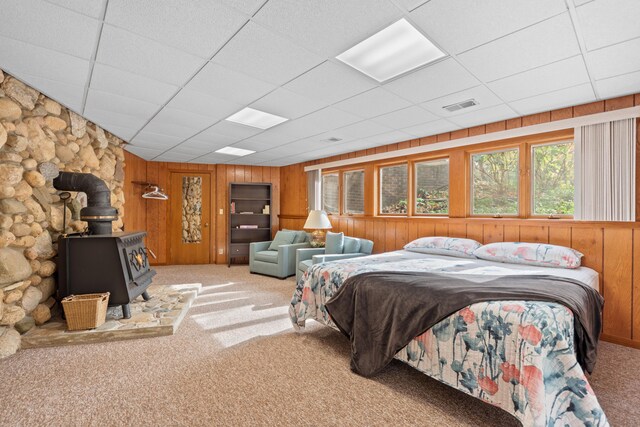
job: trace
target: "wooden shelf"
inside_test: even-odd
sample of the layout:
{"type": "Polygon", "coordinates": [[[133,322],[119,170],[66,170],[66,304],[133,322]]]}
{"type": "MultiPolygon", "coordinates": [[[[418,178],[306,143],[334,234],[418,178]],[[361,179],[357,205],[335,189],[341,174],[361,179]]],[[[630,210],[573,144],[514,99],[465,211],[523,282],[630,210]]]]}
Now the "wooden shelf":
{"type": "Polygon", "coordinates": [[[232,230],[252,231],[257,230],[269,230],[272,228],[268,227],[252,228],[241,228],[233,227],[232,230]]]}
{"type": "Polygon", "coordinates": [[[228,255],[229,266],[234,258],[242,258],[245,263],[248,256],[248,247],[251,242],[270,240],[271,234],[271,214],[260,213],[266,203],[272,207],[272,188],[270,183],[229,183],[229,207],[234,202],[236,206],[236,211],[247,211],[251,213],[229,212],[228,255]],[[239,225],[257,225],[259,228],[235,228],[239,225]],[[246,222],[239,218],[246,217],[246,222]]]}

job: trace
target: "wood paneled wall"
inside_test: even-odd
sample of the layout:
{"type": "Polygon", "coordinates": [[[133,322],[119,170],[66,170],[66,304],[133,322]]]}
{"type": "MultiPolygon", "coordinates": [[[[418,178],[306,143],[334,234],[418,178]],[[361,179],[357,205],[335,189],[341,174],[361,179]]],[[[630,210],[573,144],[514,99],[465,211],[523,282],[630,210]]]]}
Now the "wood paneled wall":
{"type": "MultiPolygon", "coordinates": [[[[348,235],[370,239],[375,242],[374,249],[376,253],[400,249],[408,242],[419,237],[435,235],[472,238],[483,243],[506,241],[546,242],[573,247],[585,255],[584,264],[600,273],[600,288],[605,298],[603,339],[640,349],[640,223],[585,222],[569,220],[464,218],[466,212],[453,212],[450,218],[355,216],[331,216],[334,231],[342,231],[348,235]]],[[[301,229],[307,215],[305,166],[353,158],[494,132],[640,105],[640,94],[636,94],[512,119],[355,152],[281,168],[281,181],[287,184],[287,193],[283,193],[280,224],[282,228],[301,229]],[[295,195],[288,198],[285,194],[295,195]]],[[[640,120],[638,120],[638,132],[637,151],[640,156],[640,120]]],[[[637,214],[640,214],[640,197],[637,197],[637,214]]],[[[367,193],[369,200],[366,204],[371,204],[372,194],[367,193]]],[[[464,185],[459,182],[451,182],[451,186],[464,185]]],[[[458,189],[457,194],[465,194],[464,189],[458,189]]]]}
{"type": "Polygon", "coordinates": [[[152,264],[165,264],[169,263],[168,231],[168,220],[170,205],[167,201],[144,199],[141,196],[145,187],[131,183],[135,181],[150,182],[159,186],[168,192],[170,188],[170,173],[175,172],[199,172],[211,174],[211,210],[212,226],[210,257],[212,263],[224,264],[227,260],[228,183],[233,182],[272,182],[273,200],[271,208],[273,213],[273,232],[279,229],[280,197],[280,168],[236,165],[216,165],[166,162],[149,162],[125,151],[125,213],[124,222],[126,231],[147,230],[147,245],[156,255],[158,259],[152,260],[152,264]]]}

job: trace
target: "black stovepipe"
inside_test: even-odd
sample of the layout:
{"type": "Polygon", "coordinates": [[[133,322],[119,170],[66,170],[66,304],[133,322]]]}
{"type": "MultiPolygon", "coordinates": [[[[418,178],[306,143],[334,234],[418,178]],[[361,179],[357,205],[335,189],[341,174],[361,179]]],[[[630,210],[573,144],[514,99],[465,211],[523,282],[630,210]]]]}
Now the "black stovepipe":
{"type": "Polygon", "coordinates": [[[94,175],[86,173],[66,172],[60,172],[59,176],[53,180],[53,184],[56,189],[64,191],[81,191],[87,193],[87,206],[81,210],[81,220],[88,222],[89,233],[93,235],[98,235],[111,234],[112,228],[111,223],[117,219],[117,210],[110,205],[110,197],[111,193],[104,181],[94,175]]]}

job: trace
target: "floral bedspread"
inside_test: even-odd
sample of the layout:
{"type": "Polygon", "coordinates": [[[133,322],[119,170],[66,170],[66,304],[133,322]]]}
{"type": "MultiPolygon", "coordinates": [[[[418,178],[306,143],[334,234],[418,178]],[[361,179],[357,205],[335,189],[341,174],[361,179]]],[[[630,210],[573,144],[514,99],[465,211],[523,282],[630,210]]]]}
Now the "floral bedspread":
{"type": "MultiPolygon", "coordinates": [[[[572,312],[560,304],[528,301],[500,301],[473,304],[453,314],[410,342],[395,357],[437,380],[509,412],[527,426],[609,426],[608,421],[575,356],[573,318],[572,312]]],[[[447,272],[463,270],[468,260],[455,258],[403,256],[398,252],[314,265],[300,280],[293,295],[289,312],[294,328],[303,329],[306,319],[314,319],[335,328],[324,305],[349,276],[372,271],[432,271],[447,272]]]]}

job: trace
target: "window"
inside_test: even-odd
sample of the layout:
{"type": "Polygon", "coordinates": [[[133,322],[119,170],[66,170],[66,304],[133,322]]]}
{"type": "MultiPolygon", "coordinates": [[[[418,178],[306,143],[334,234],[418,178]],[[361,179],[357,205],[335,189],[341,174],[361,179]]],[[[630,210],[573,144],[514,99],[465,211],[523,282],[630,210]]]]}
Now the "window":
{"type": "Polygon", "coordinates": [[[407,209],[408,179],[407,181],[408,171],[407,164],[403,164],[379,168],[380,182],[380,214],[407,214],[407,209]]]}
{"type": "Polygon", "coordinates": [[[551,144],[532,146],[532,215],[573,215],[574,211],[574,142],[563,142],[551,144]]]}
{"type": "Polygon", "coordinates": [[[517,148],[494,152],[475,154],[471,156],[471,195],[472,215],[518,215],[519,208],[518,199],[519,175],[519,152],[517,148]]]}
{"type": "Polygon", "coordinates": [[[356,171],[348,171],[343,173],[343,212],[349,214],[364,214],[364,170],[358,170],[356,171]]]}
{"type": "Polygon", "coordinates": [[[326,212],[335,214],[339,213],[339,178],[337,173],[330,174],[326,174],[322,176],[322,185],[321,189],[322,195],[322,209],[326,212]]]}
{"type": "Polygon", "coordinates": [[[444,215],[448,214],[449,194],[449,159],[437,160],[415,163],[415,181],[416,185],[415,192],[415,214],[444,215]]]}

